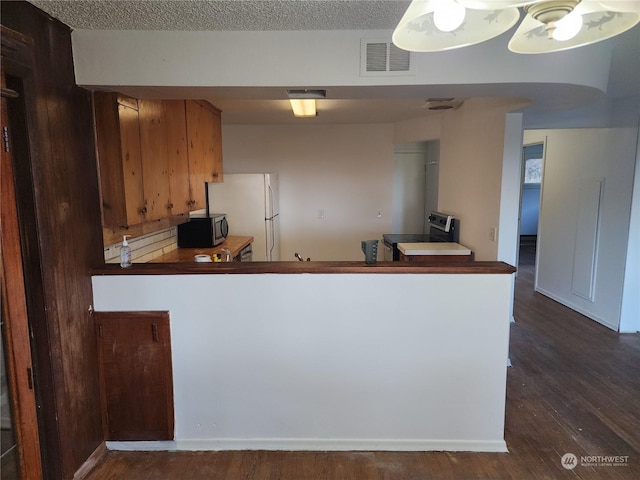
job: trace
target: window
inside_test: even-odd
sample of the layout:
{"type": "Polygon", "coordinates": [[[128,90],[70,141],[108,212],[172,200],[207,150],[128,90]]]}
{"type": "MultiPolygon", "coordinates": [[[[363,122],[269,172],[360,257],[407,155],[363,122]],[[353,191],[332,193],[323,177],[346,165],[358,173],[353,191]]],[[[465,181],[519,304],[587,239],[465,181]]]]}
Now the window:
{"type": "Polygon", "coordinates": [[[524,185],[540,184],[542,180],[543,160],[543,144],[538,144],[536,145],[529,145],[524,147],[524,185]]]}

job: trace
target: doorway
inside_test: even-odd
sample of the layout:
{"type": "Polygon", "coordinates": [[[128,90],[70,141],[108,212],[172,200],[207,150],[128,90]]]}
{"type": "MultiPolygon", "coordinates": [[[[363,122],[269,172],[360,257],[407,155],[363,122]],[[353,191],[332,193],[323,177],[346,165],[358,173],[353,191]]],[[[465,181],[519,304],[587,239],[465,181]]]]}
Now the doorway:
{"type": "Polygon", "coordinates": [[[392,204],[392,234],[417,234],[428,233],[428,224],[427,219],[431,211],[437,211],[438,201],[439,161],[440,140],[434,140],[396,145],[394,151],[393,185],[392,204]]]}
{"type": "Polygon", "coordinates": [[[544,143],[539,143],[523,146],[523,160],[520,208],[519,237],[519,264],[530,266],[536,266],[538,225],[544,160],[544,143]]]}

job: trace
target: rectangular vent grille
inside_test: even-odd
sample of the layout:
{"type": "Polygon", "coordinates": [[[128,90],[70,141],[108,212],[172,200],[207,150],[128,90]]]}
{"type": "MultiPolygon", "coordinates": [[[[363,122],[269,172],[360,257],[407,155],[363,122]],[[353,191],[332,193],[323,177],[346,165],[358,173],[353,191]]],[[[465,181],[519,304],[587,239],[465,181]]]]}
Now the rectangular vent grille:
{"type": "Polygon", "coordinates": [[[410,52],[397,47],[393,44],[389,44],[389,70],[396,72],[408,72],[410,69],[410,52]]]}
{"type": "Polygon", "coordinates": [[[366,72],[385,72],[387,69],[387,58],[388,44],[384,43],[368,43],[366,46],[366,72]]]}
{"type": "Polygon", "coordinates": [[[411,62],[411,52],[398,48],[394,44],[387,41],[382,41],[362,40],[361,47],[361,75],[404,75],[412,73],[411,62]]]}

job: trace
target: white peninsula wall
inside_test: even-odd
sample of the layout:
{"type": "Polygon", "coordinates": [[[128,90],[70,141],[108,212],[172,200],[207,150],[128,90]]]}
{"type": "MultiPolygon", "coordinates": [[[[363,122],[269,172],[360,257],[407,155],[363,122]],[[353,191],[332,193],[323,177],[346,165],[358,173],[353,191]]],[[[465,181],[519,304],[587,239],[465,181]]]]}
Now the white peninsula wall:
{"type": "Polygon", "coordinates": [[[214,274],[147,275],[142,269],[163,267],[134,264],[134,271],[93,276],[95,311],[141,311],[166,310],[170,311],[175,405],[175,441],[163,442],[108,443],[113,449],[164,449],[411,450],[506,451],[504,424],[512,269],[500,274],[467,273],[455,274],[366,274],[241,274],[214,274]]]}

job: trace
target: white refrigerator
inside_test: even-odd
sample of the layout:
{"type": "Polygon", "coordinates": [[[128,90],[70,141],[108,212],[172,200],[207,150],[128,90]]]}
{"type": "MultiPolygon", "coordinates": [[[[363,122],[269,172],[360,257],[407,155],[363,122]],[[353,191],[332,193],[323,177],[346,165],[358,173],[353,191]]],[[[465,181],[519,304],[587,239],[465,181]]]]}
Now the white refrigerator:
{"type": "Polygon", "coordinates": [[[279,242],[278,178],[277,174],[224,174],[222,182],[207,182],[208,211],[212,213],[226,213],[229,226],[229,235],[254,236],[253,251],[253,261],[276,261],[280,260],[279,242]]]}

